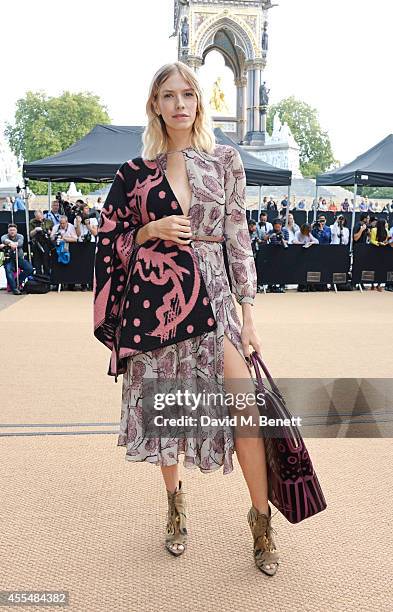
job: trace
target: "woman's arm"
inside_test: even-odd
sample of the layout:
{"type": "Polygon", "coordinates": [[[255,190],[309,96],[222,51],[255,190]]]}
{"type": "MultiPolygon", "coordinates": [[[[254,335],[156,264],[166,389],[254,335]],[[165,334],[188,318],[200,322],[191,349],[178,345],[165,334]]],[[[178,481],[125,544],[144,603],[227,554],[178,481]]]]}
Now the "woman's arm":
{"type": "Polygon", "coordinates": [[[225,206],[224,233],[233,292],[239,304],[249,303],[253,305],[256,292],[257,276],[246,216],[246,176],[240,155],[236,149],[229,147],[225,166],[224,186],[225,190],[225,206]]]}
{"type": "Polygon", "coordinates": [[[246,217],[246,180],[244,168],[240,155],[236,149],[230,148],[225,166],[225,208],[224,233],[233,292],[237,301],[242,307],[243,324],[241,332],[241,338],[244,355],[247,359],[250,355],[250,344],[258,353],[263,349],[254,324],[252,310],[256,293],[257,277],[255,264],[246,217]]]}
{"type": "Polygon", "coordinates": [[[114,334],[118,324],[118,313],[131,257],[137,247],[134,242],[134,236],[137,230],[142,226],[139,206],[136,194],[136,181],[138,177],[138,168],[130,161],[123,164],[117,172],[101,212],[98,228],[94,272],[94,336],[111,350],[113,346],[114,334]]]}

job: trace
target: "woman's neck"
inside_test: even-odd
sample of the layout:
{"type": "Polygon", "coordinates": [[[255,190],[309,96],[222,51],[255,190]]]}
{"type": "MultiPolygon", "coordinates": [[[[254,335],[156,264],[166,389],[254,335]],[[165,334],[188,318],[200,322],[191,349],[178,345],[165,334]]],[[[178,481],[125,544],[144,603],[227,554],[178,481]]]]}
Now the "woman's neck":
{"type": "Polygon", "coordinates": [[[182,150],[191,147],[191,132],[182,133],[177,131],[177,133],[172,133],[168,132],[168,138],[167,151],[169,152],[182,150]]]}

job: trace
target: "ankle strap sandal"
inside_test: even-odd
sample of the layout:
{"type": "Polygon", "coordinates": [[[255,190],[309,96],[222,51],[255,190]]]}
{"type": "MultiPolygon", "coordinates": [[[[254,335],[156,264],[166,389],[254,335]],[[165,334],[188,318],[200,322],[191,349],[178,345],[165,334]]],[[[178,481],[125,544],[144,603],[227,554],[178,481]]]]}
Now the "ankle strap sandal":
{"type": "Polygon", "coordinates": [[[277,551],[275,543],[273,539],[272,532],[277,533],[271,525],[271,509],[269,505],[269,516],[259,512],[253,505],[248,513],[247,518],[254,540],[254,560],[257,567],[259,569],[267,575],[271,576],[275,574],[278,568],[279,560],[279,555],[277,551]]]}
{"type": "Polygon", "coordinates": [[[187,515],[186,514],[186,505],[185,494],[182,488],[182,481],[179,479],[179,485],[172,494],[167,489],[168,506],[168,510],[166,532],[165,545],[168,551],[175,556],[179,556],[185,552],[187,543],[187,536],[188,534],[186,524],[187,515]]]}

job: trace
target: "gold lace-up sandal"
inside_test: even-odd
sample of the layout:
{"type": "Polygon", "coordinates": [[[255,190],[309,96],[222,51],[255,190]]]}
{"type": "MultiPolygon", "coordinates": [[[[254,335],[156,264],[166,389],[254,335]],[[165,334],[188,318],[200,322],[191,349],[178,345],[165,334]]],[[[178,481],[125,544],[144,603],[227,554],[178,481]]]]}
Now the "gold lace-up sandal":
{"type": "Polygon", "coordinates": [[[254,540],[254,558],[257,568],[267,575],[271,576],[275,574],[278,568],[279,560],[279,556],[272,536],[272,532],[277,533],[271,525],[271,509],[269,505],[269,516],[259,512],[253,505],[248,513],[247,518],[254,540]]]}
{"type": "Polygon", "coordinates": [[[179,479],[179,485],[172,494],[167,489],[168,505],[168,511],[166,531],[165,545],[168,551],[175,556],[179,556],[185,552],[187,543],[187,536],[188,534],[186,524],[186,505],[185,494],[182,488],[182,481],[179,479]]]}

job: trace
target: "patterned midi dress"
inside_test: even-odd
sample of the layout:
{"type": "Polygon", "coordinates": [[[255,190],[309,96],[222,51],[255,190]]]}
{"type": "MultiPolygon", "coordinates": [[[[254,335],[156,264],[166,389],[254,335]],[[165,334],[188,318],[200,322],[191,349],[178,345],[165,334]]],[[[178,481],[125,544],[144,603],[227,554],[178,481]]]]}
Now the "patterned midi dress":
{"type": "MultiPolygon", "coordinates": [[[[241,324],[234,301],[253,304],[256,293],[256,270],[246,218],[246,179],[241,157],[236,149],[227,145],[216,145],[213,153],[200,152],[193,148],[183,149],[183,154],[192,194],[189,212],[192,234],[198,236],[224,236],[233,295],[228,281],[222,245],[218,242],[192,241],[191,246],[195,254],[217,324],[216,328],[200,335],[148,351],[121,351],[123,368],[122,398],[120,428],[117,445],[126,448],[125,459],[129,461],[144,461],[159,466],[169,466],[178,463],[180,454],[184,454],[183,465],[187,468],[198,468],[203,473],[209,473],[223,466],[223,475],[233,471],[232,455],[235,449],[232,428],[224,426],[211,437],[144,437],[142,424],[143,408],[142,385],[144,378],[162,380],[179,377],[213,380],[222,385],[224,381],[224,333],[244,358],[241,340],[241,324]]],[[[114,348],[109,340],[110,318],[108,311],[118,298],[109,294],[109,285],[124,282],[124,274],[114,281],[100,278],[104,273],[100,266],[101,261],[110,259],[100,249],[110,248],[109,240],[106,247],[97,245],[95,276],[95,334],[110,348],[114,348]]],[[[149,204],[149,218],[154,220],[156,211],[168,197],[174,214],[184,214],[166,176],[167,155],[163,152],[153,162],[139,158],[125,163],[118,173],[123,181],[126,170],[144,167],[159,183],[159,197],[149,204]]],[[[117,248],[125,270],[130,254],[130,243],[125,241],[117,248]]],[[[99,231],[104,232],[106,224],[101,220],[99,231]]],[[[107,273],[114,274],[114,269],[108,267],[107,273]]],[[[144,193],[143,197],[149,199],[149,193],[144,193]]],[[[112,350],[112,367],[115,358],[112,350]]]]}

